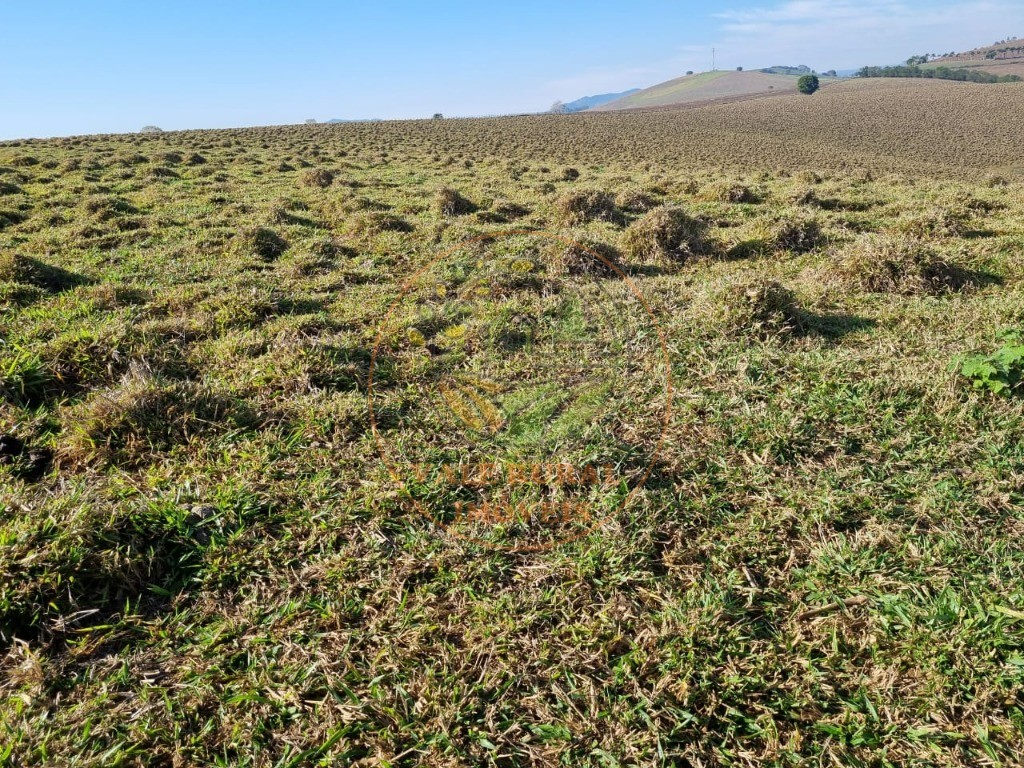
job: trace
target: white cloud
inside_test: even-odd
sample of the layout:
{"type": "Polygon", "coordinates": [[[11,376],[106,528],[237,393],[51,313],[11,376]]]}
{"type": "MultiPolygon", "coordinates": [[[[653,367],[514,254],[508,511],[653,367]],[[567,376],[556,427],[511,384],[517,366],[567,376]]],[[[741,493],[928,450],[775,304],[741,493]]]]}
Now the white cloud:
{"type": "Polygon", "coordinates": [[[985,45],[1019,32],[1024,25],[1024,5],[996,0],[979,0],[956,3],[880,0],[831,0],[790,0],[758,9],[738,11],[725,10],[715,15],[721,19],[721,46],[728,56],[750,58],[752,66],[805,63],[818,68],[850,68],[870,64],[891,64],[917,53],[940,53],[985,45]]]}

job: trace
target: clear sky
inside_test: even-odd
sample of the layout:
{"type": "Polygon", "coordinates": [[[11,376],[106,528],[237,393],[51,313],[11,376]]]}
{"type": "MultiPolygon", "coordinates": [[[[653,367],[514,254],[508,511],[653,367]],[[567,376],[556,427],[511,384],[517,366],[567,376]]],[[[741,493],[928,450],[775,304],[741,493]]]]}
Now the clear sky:
{"type": "Polygon", "coordinates": [[[432,1],[260,0],[0,0],[0,138],[134,131],[149,123],[170,129],[298,123],[305,119],[426,117],[436,112],[457,116],[545,110],[554,100],[651,85],[690,70],[710,70],[712,46],[717,48],[719,68],[806,64],[820,71],[899,62],[911,54],[966,49],[1013,35],[1024,37],[1024,0],[696,0],[689,2],[657,0],[436,0],[432,1]]]}

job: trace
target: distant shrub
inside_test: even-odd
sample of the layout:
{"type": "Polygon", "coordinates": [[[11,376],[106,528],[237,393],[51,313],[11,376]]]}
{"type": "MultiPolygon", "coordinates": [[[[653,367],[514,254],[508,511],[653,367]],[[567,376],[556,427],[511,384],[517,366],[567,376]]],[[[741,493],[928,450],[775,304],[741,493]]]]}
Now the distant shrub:
{"type": "Polygon", "coordinates": [[[576,181],[580,176],[580,172],[576,168],[570,167],[566,167],[561,171],[560,178],[565,181],[576,181]]]}
{"type": "Polygon", "coordinates": [[[555,213],[561,223],[571,226],[582,224],[594,220],[601,220],[610,221],[615,220],[617,213],[613,196],[607,192],[596,190],[579,190],[565,193],[555,201],[555,213]]]}
{"type": "Polygon", "coordinates": [[[436,192],[433,202],[433,209],[439,217],[446,218],[473,213],[477,210],[477,206],[454,189],[445,186],[436,192]]]}
{"type": "Polygon", "coordinates": [[[22,189],[18,186],[14,184],[5,182],[0,182],[0,196],[19,194],[22,194],[22,189]]]}
{"type": "Polygon", "coordinates": [[[996,174],[990,174],[985,177],[984,183],[988,188],[997,188],[1009,186],[1009,181],[1003,176],[996,174]]]}
{"type": "Polygon", "coordinates": [[[967,289],[975,282],[970,272],[941,258],[929,245],[913,237],[894,235],[867,235],[850,244],[841,255],[835,270],[841,281],[849,287],[873,293],[891,293],[905,295],[934,295],[967,289]]]}
{"type": "Polygon", "coordinates": [[[153,125],[148,125],[140,128],[140,133],[163,133],[162,129],[157,126],[153,125]]]}
{"type": "Polygon", "coordinates": [[[816,92],[820,87],[820,82],[818,76],[811,74],[800,76],[797,82],[797,87],[800,92],[806,95],[810,95],[816,92]]]}
{"type": "Polygon", "coordinates": [[[664,206],[652,210],[636,221],[626,230],[623,241],[624,252],[631,259],[643,261],[683,261],[693,255],[704,252],[706,245],[705,241],[706,225],[680,208],[664,206]]]}
{"type": "Polygon", "coordinates": [[[325,188],[330,186],[334,180],[334,175],[331,171],[321,168],[307,170],[302,176],[302,185],[309,187],[325,188]]]}

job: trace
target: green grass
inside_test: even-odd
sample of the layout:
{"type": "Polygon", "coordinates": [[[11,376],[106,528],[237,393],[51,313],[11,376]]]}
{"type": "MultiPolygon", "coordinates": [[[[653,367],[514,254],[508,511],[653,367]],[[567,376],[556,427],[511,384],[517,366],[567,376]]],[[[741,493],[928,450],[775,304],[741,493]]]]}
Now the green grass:
{"type": "MultiPolygon", "coordinates": [[[[625,116],[609,116],[602,133],[561,144],[564,121],[327,126],[75,139],[0,145],[0,180],[21,190],[0,199],[0,210],[16,213],[0,231],[0,434],[18,437],[26,450],[0,467],[0,762],[15,765],[930,765],[1020,764],[1024,759],[1023,400],[979,391],[950,362],[993,349],[1024,317],[1022,187],[824,167],[731,171],[620,157],[625,116]],[[523,523],[448,530],[437,524],[477,491],[444,481],[444,463],[505,457],[615,466],[617,485],[566,492],[588,500],[600,525],[568,524],[572,541],[537,551],[499,549],[553,538],[523,523]],[[673,387],[671,416],[662,435],[666,371],[654,327],[621,277],[572,272],[552,239],[528,234],[465,248],[430,268],[445,249],[508,228],[557,233],[607,248],[643,296],[664,336],[673,387]],[[566,196],[589,189],[686,211],[700,246],[665,250],[656,242],[664,217],[622,207],[563,225],[566,196]],[[907,278],[877,282],[878,242],[919,247],[961,270],[955,286],[907,278]],[[466,381],[511,417],[508,430],[473,429],[438,401],[438,382],[466,381]],[[422,460],[435,471],[402,487],[387,467],[422,460]],[[372,403],[383,448],[370,429],[369,361],[380,337],[372,403]],[[302,182],[317,167],[334,174],[328,187],[302,182]],[[408,278],[427,268],[385,323],[408,278]],[[474,205],[438,205],[445,188],[474,205]],[[751,193],[736,203],[720,192],[740,185],[751,193]],[[654,467],[642,489],[635,482],[651,456],[654,467]]],[[[534,500],[552,491],[527,482],[513,492],[534,500]]],[[[916,269],[909,256],[890,269],[916,269]]]]}

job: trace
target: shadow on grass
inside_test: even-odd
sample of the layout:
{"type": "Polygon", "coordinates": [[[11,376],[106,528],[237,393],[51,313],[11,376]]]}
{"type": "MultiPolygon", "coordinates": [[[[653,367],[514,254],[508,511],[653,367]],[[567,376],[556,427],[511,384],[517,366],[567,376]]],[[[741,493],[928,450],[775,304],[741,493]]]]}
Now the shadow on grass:
{"type": "Polygon", "coordinates": [[[850,334],[874,328],[878,323],[874,320],[847,314],[822,314],[803,311],[800,316],[804,329],[804,333],[817,335],[832,339],[839,339],[850,334]]]}
{"type": "Polygon", "coordinates": [[[36,258],[16,254],[0,265],[0,278],[23,285],[37,288],[46,293],[54,294],[80,286],[93,284],[95,281],[83,275],[75,273],[58,266],[46,263],[36,258]]]}
{"type": "Polygon", "coordinates": [[[658,265],[621,265],[622,270],[627,276],[632,277],[642,276],[645,277],[654,277],[675,274],[677,270],[658,265]]]}
{"type": "Polygon", "coordinates": [[[721,254],[721,260],[726,261],[733,261],[761,257],[771,250],[768,242],[760,238],[747,239],[724,249],[721,254]]]}
{"type": "Polygon", "coordinates": [[[245,575],[244,565],[230,573],[224,571],[220,559],[228,541],[245,534],[258,538],[277,534],[275,510],[254,503],[235,507],[197,505],[190,508],[176,504],[155,503],[120,512],[71,541],[59,529],[40,534],[32,547],[40,556],[31,565],[0,577],[0,583],[13,598],[0,608],[0,650],[9,646],[15,638],[42,645],[48,652],[59,652],[67,641],[83,629],[117,627],[93,652],[109,653],[134,642],[138,634],[132,627],[167,614],[177,597],[188,594],[198,583],[211,582],[222,588],[233,588],[245,575]]]}
{"type": "Polygon", "coordinates": [[[861,201],[846,201],[836,198],[822,198],[817,201],[817,206],[824,210],[831,211],[864,212],[869,210],[877,205],[877,203],[861,201]]]}
{"type": "Polygon", "coordinates": [[[21,223],[27,220],[27,216],[21,213],[13,211],[0,211],[0,231],[10,226],[21,223]]]}
{"type": "Polygon", "coordinates": [[[291,212],[287,212],[282,215],[279,223],[283,224],[315,228],[323,227],[324,225],[306,216],[302,216],[291,212]]]}

